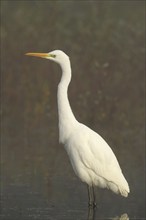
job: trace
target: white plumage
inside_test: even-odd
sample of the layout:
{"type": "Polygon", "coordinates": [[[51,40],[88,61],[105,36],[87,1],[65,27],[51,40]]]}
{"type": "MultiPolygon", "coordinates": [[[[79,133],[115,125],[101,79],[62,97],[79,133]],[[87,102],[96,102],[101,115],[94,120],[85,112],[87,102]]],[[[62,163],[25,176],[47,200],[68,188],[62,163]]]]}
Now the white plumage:
{"type": "Polygon", "coordinates": [[[107,188],[111,189],[114,193],[119,193],[123,196],[128,197],[129,188],[127,182],[124,177],[121,170],[118,162],[112,150],[102,138],[102,137],[84,125],[82,124],[78,124],[74,131],[73,131],[69,137],[65,142],[65,147],[70,158],[72,165],[77,176],[84,182],[91,186],[94,185],[98,186],[102,188],[107,188]]]}
{"type": "Polygon", "coordinates": [[[79,178],[84,182],[88,184],[89,194],[89,204],[95,206],[95,201],[94,190],[93,186],[98,186],[98,187],[111,189],[115,193],[120,194],[125,197],[127,197],[129,192],[130,192],[128,184],[122,172],[118,162],[112,150],[102,137],[92,130],[86,126],[78,122],[74,116],[69,103],[68,98],[68,86],[70,82],[71,78],[71,69],[69,57],[62,51],[56,50],[49,53],[28,53],[25,55],[41,57],[52,60],[60,64],[62,71],[62,77],[60,82],[58,86],[58,103],[59,125],[59,141],[64,144],[66,150],[70,159],[74,171],[79,178]]]}

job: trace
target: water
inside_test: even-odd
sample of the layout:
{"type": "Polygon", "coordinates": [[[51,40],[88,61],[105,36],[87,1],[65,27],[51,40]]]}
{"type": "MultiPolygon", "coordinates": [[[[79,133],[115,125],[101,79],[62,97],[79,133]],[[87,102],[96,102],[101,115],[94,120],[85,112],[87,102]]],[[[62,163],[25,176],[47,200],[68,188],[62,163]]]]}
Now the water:
{"type": "Polygon", "coordinates": [[[53,220],[57,219],[61,220],[90,219],[120,219],[121,215],[123,219],[140,219],[140,217],[144,219],[144,195],[142,195],[143,189],[133,184],[132,180],[128,177],[129,183],[131,187],[131,192],[128,198],[124,198],[113,193],[107,190],[96,189],[96,194],[98,206],[94,211],[88,208],[87,187],[75,176],[65,151],[63,147],[57,144],[57,140],[54,139],[55,145],[49,143],[48,139],[44,133],[39,130],[35,139],[33,130],[32,136],[22,137],[21,135],[26,132],[21,132],[17,130],[17,136],[13,133],[14,137],[10,139],[4,139],[8,146],[2,149],[3,156],[2,159],[2,176],[1,178],[2,182],[1,191],[2,195],[1,200],[1,219],[8,220],[18,219],[25,220],[41,219],[42,220],[53,220]],[[47,138],[42,146],[39,140],[47,138]],[[27,141],[27,145],[23,144],[27,141]]]}

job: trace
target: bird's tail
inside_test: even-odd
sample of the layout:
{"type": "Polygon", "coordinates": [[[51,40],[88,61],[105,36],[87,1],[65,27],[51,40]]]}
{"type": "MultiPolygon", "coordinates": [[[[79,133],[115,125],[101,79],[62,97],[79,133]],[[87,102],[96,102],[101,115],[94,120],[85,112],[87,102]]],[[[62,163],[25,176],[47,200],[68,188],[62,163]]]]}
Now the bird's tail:
{"type": "Polygon", "coordinates": [[[108,182],[108,188],[114,192],[114,193],[119,194],[120,194],[125,197],[128,197],[128,193],[130,192],[129,186],[126,180],[125,181],[124,185],[118,184],[117,186],[117,184],[112,182],[108,182]]]}

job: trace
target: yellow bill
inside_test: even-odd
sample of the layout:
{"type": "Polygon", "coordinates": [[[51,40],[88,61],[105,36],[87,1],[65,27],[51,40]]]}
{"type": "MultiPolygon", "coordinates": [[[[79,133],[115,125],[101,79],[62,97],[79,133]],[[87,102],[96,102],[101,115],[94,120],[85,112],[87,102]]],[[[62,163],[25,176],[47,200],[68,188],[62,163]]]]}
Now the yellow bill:
{"type": "Polygon", "coordinates": [[[46,58],[47,58],[51,56],[47,53],[27,53],[24,55],[37,57],[46,58]]]}

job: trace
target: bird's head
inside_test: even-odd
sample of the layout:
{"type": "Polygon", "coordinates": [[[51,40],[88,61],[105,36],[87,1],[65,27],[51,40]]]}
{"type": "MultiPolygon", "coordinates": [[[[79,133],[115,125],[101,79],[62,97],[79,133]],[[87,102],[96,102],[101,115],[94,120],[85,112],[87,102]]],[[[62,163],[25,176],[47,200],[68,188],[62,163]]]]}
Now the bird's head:
{"type": "Polygon", "coordinates": [[[53,61],[61,65],[61,66],[69,61],[69,58],[63,51],[59,50],[56,50],[52,51],[48,53],[27,53],[24,55],[39,57],[48,59],[53,61]]]}

